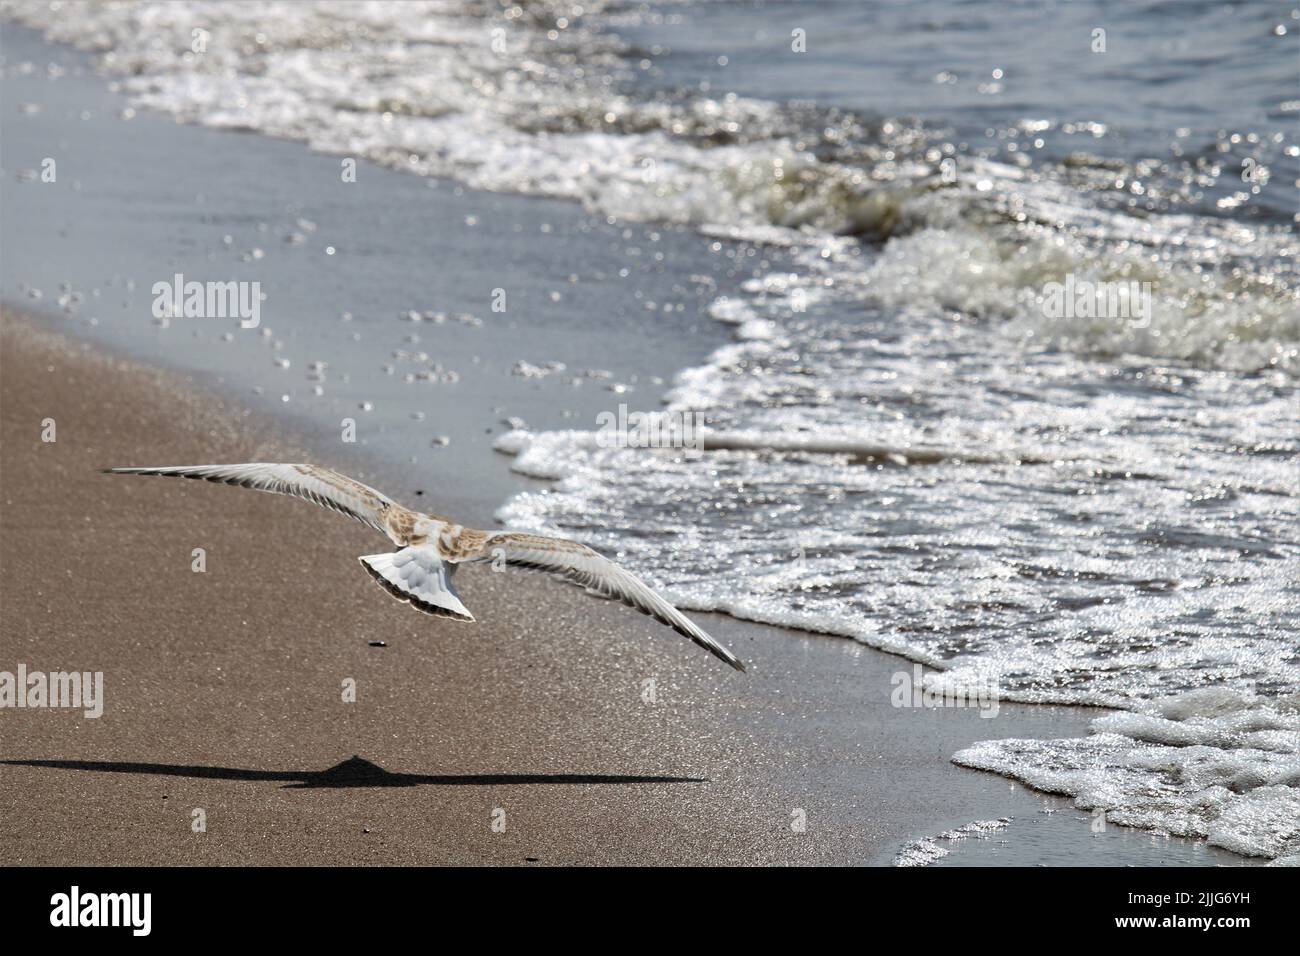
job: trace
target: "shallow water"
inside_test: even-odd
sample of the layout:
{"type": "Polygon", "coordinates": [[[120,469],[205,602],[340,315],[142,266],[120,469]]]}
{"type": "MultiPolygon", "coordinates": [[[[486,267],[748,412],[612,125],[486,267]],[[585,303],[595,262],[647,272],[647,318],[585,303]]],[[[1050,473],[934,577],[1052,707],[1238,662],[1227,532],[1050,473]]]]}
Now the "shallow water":
{"type": "Polygon", "coordinates": [[[216,128],[252,130],[483,189],[576,200],[617,236],[627,222],[684,224],[752,277],[737,290],[679,263],[674,301],[645,300],[647,316],[675,315],[689,287],[737,337],[703,366],[680,372],[667,411],[705,417],[704,450],[613,448],[594,430],[516,431],[500,442],[522,473],[557,483],[513,498],[499,514],[512,525],[573,533],[655,578],[659,568],[692,569],[660,584],[683,606],[844,635],[933,665],[939,686],[993,688],[1003,699],[1112,705],[1130,711],[1080,741],[990,741],[957,758],[1069,796],[1114,820],[1198,837],[1243,853],[1279,858],[1300,852],[1300,536],[1296,536],[1300,315],[1293,185],[1297,179],[1295,64],[1300,11],[1274,4],[1060,4],[993,17],[966,3],[921,13],[909,4],[715,4],[649,6],[544,4],[500,13],[494,4],[281,6],[237,5],[213,24],[203,52],[190,50],[197,14],[184,4],[81,9],[75,18],[20,4],[10,14],[94,50],[136,103],[216,128]],[[1149,300],[1102,303],[1088,294],[1066,315],[1051,306],[1051,283],[1136,283],[1149,300]],[[1091,50],[1097,23],[1107,31],[1105,53],[1091,50]],[[791,31],[805,30],[806,52],[791,50],[791,31]],[[360,17],[365,34],[344,34],[343,21],[360,17]]]}

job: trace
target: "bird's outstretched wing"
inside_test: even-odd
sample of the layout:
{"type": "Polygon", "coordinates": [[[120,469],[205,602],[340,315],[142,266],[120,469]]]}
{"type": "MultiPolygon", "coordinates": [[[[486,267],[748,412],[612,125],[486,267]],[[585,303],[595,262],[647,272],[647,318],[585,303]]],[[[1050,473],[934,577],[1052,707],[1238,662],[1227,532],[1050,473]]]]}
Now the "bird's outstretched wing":
{"type": "Polygon", "coordinates": [[[404,543],[394,535],[385,520],[390,511],[402,508],[379,491],[330,469],[309,464],[249,463],[241,464],[151,467],[129,467],[105,469],[105,473],[180,477],[229,484],[267,492],[295,496],[354,518],[387,535],[396,543],[404,543]]]}
{"type": "MultiPolygon", "coordinates": [[[[738,670],[745,668],[735,656],[635,576],[582,544],[564,539],[516,532],[490,533],[459,529],[457,540],[448,546],[435,545],[438,559],[452,565],[465,561],[502,559],[509,565],[546,571],[640,610],[680,633],[738,670]]],[[[382,533],[401,546],[408,543],[392,518],[410,518],[416,515],[374,489],[330,469],[308,464],[251,463],[247,464],[108,468],[107,473],[193,478],[297,497],[353,517],[382,533]]],[[[442,611],[455,610],[461,619],[473,619],[458,601],[454,608],[437,605],[442,611]]]]}
{"type": "Polygon", "coordinates": [[[738,670],[745,670],[739,659],[658,594],[632,574],[588,547],[566,539],[516,532],[489,534],[475,553],[447,560],[503,561],[509,565],[548,572],[632,607],[670,627],[738,670]]]}

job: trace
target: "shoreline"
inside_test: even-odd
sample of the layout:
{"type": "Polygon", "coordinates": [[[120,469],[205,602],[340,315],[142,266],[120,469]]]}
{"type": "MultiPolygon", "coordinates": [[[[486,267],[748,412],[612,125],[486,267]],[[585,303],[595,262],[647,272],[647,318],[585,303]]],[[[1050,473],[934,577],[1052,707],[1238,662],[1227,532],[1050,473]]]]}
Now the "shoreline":
{"type": "MultiPolygon", "coordinates": [[[[706,627],[754,667],[739,676],[647,619],[540,576],[467,570],[460,590],[480,622],[470,626],[427,619],[381,594],[352,564],[377,543],[364,528],[300,501],[193,483],[132,482],[98,474],[102,465],[180,454],[221,459],[253,447],[265,458],[303,457],[304,450],[279,428],[227,401],[183,386],[181,377],[80,346],[5,309],[0,377],[3,438],[3,606],[16,640],[7,652],[35,669],[104,671],[104,714],[99,720],[50,710],[2,711],[0,814],[13,863],[28,864],[379,863],[888,864],[906,843],[982,819],[1012,817],[1006,840],[954,853],[940,865],[1015,851],[1015,835],[1087,831],[1067,821],[1068,803],[949,762],[960,742],[1007,734],[973,712],[900,710],[889,705],[889,673],[911,664],[842,639],[819,637],[707,615],[706,627]],[[59,423],[55,444],[34,438],[45,416],[59,423]],[[343,704],[338,687],[347,676],[358,682],[357,703],[343,704]],[[195,545],[207,549],[207,572],[190,569],[195,545]],[[190,831],[195,809],[204,810],[207,833],[190,831]],[[491,829],[497,810],[505,812],[506,832],[491,829]]],[[[1087,717],[1070,709],[1005,705],[1017,734],[1079,731],[1087,717]]],[[[1140,854],[1151,835],[1110,828],[1103,856],[1140,854]]],[[[1202,844],[1165,841],[1194,862],[1243,862],[1202,844]]],[[[1031,852],[1061,852],[1057,833],[1031,852]]]]}

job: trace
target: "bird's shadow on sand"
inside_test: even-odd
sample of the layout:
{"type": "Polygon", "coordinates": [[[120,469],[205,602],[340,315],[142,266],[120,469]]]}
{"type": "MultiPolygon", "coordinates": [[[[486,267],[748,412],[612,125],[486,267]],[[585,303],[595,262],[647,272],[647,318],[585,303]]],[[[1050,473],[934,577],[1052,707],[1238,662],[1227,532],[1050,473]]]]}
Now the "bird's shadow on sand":
{"type": "Polygon", "coordinates": [[[0,760],[0,765],[40,767],[83,771],[140,774],[206,779],[283,783],[286,789],[448,786],[574,785],[623,785],[709,782],[702,778],[644,775],[559,774],[517,773],[454,775],[432,775],[391,772],[357,755],[325,770],[279,771],[203,766],[129,762],[67,760],[0,760]]]}

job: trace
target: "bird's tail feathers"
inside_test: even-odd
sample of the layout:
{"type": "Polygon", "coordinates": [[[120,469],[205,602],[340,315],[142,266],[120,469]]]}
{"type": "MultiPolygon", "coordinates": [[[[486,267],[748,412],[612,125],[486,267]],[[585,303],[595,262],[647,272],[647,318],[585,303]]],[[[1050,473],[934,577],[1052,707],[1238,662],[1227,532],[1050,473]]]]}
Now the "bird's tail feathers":
{"type": "Polygon", "coordinates": [[[414,607],[429,614],[472,623],[475,618],[461,602],[451,582],[450,569],[430,547],[407,547],[391,553],[361,556],[359,560],[376,582],[398,600],[407,601],[414,607]]]}

